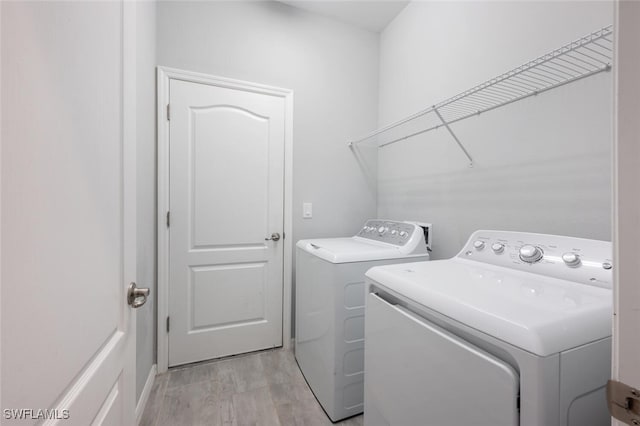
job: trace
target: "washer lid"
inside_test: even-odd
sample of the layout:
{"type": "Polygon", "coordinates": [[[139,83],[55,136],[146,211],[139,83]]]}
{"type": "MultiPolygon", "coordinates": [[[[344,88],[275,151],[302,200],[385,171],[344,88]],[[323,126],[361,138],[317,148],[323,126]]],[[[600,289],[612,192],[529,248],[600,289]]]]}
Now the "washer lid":
{"type": "Polygon", "coordinates": [[[422,257],[429,256],[425,253],[409,255],[405,253],[397,246],[364,239],[356,237],[349,237],[347,238],[336,238],[300,240],[297,244],[298,249],[303,250],[329,262],[334,263],[343,263],[369,261],[401,258],[422,257]]]}
{"type": "Polygon", "coordinates": [[[399,295],[503,341],[540,356],[546,356],[579,346],[611,335],[612,301],[612,290],[471,261],[464,259],[455,258],[447,260],[381,266],[370,269],[366,274],[369,279],[399,295]]]}

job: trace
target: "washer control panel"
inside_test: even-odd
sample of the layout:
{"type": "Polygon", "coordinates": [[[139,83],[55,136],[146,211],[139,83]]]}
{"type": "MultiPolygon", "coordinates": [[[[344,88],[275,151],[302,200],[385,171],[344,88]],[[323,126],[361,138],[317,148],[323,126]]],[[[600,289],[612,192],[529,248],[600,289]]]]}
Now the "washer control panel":
{"type": "Polygon", "coordinates": [[[404,246],[416,235],[423,230],[416,225],[411,223],[385,220],[368,220],[356,236],[399,246],[404,246]]]}
{"type": "Polygon", "coordinates": [[[610,242],[562,236],[504,231],[486,231],[482,230],[474,232],[457,257],[496,265],[568,280],[601,287],[612,288],[612,246],[610,242]]]}

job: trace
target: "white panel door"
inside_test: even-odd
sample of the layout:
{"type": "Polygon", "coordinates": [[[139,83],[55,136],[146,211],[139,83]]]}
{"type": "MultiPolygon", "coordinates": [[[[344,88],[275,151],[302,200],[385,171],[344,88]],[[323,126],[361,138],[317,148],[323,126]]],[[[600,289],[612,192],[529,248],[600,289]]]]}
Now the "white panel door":
{"type": "Polygon", "coordinates": [[[265,240],[275,233],[283,234],[285,102],[283,98],[245,90],[170,79],[170,205],[169,362],[170,366],[268,348],[282,345],[283,240],[265,240]]]}
{"type": "Polygon", "coordinates": [[[369,426],[413,426],[417,425],[434,426],[515,426],[519,424],[517,401],[519,390],[519,377],[512,367],[480,349],[403,308],[388,302],[371,292],[367,297],[365,319],[365,423],[369,426]]]}
{"type": "Polygon", "coordinates": [[[130,48],[135,45],[135,4],[118,2],[2,2],[2,118],[1,323],[2,345],[1,384],[1,424],[59,423],[73,425],[134,425],[135,392],[135,316],[126,302],[127,285],[135,278],[136,251],[135,246],[135,51],[130,48]]]}

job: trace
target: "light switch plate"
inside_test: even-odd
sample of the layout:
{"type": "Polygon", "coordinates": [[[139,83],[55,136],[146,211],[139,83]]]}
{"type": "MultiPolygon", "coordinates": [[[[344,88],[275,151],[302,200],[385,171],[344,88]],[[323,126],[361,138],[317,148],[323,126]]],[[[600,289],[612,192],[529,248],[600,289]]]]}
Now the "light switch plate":
{"type": "Polygon", "coordinates": [[[312,218],[312,203],[303,203],[303,218],[312,218]]]}

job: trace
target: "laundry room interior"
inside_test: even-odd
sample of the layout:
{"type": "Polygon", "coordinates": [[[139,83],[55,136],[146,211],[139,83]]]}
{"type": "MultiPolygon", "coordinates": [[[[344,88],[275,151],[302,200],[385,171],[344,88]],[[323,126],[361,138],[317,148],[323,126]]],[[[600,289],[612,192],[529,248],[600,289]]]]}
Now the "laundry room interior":
{"type": "Polygon", "coordinates": [[[451,425],[594,426],[640,422],[640,375],[633,366],[640,347],[634,326],[640,318],[640,290],[634,280],[640,268],[631,256],[640,212],[638,126],[640,3],[620,1],[359,1],[141,1],[0,3],[2,126],[2,409],[7,424],[19,423],[14,408],[51,409],[73,424],[210,425],[451,425]],[[48,307],[54,300],[79,306],[76,315],[96,315],[81,326],[72,312],[48,307]],[[100,277],[94,291],[83,299],[86,275],[100,277]],[[45,350],[36,342],[48,334],[55,350],[45,350]],[[54,297],[44,278],[65,288],[54,297]],[[26,309],[10,301],[25,297],[33,303],[26,309]],[[52,363],[29,354],[48,352],[52,363]],[[624,384],[627,403],[616,400],[624,384]],[[44,263],[45,248],[54,256],[44,263]]]}

